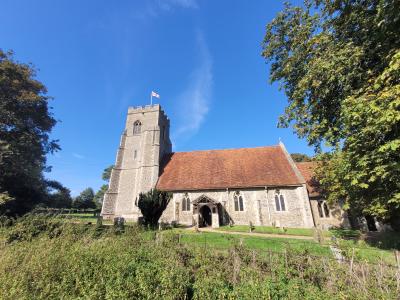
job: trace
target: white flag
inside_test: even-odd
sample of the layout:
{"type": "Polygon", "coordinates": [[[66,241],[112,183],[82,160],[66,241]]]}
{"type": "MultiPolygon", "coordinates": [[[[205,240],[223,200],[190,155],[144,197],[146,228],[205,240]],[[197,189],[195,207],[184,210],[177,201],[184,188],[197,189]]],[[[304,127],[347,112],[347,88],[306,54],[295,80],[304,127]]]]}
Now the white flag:
{"type": "Polygon", "coordinates": [[[153,91],[151,93],[152,98],[153,97],[160,98],[160,95],[153,91]]]}

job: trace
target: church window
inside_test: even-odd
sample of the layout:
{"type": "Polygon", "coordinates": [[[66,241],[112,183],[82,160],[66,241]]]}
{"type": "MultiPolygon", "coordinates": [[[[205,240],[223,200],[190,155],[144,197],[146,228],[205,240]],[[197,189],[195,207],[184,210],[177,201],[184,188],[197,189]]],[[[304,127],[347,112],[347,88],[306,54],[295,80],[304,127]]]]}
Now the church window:
{"type": "Polygon", "coordinates": [[[142,133],[141,132],[141,125],[142,125],[140,121],[138,120],[136,121],[135,122],[133,128],[133,133],[134,135],[142,133]]]}
{"type": "Polygon", "coordinates": [[[323,202],[319,201],[317,206],[318,208],[319,217],[322,218],[324,217],[322,207],[322,203],[323,202]]]}
{"type": "Polygon", "coordinates": [[[137,157],[137,150],[134,150],[134,159],[138,158],[137,157]]]}
{"type": "Polygon", "coordinates": [[[186,193],[182,201],[182,211],[190,211],[190,208],[191,204],[190,199],[187,193],[186,193]]]}
{"type": "Polygon", "coordinates": [[[279,193],[275,194],[275,199],[276,211],[286,211],[286,206],[284,196],[281,194],[277,194],[279,193]]]}
{"type": "Polygon", "coordinates": [[[330,215],[328,206],[326,202],[325,201],[323,205],[325,216],[326,217],[328,218],[330,215]]]}
{"type": "Polygon", "coordinates": [[[317,206],[320,219],[321,218],[328,218],[330,217],[330,213],[329,208],[326,202],[324,201],[319,201],[317,206]]]}
{"type": "Polygon", "coordinates": [[[235,211],[244,211],[244,207],[243,198],[239,191],[236,191],[234,195],[234,203],[235,211]]]}

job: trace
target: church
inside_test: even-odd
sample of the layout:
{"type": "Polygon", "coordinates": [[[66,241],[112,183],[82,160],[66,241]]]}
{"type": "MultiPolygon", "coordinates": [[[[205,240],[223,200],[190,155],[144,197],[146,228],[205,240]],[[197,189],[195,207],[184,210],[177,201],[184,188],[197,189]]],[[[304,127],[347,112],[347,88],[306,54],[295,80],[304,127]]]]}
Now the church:
{"type": "Polygon", "coordinates": [[[190,226],[209,227],[217,228],[224,225],[245,225],[310,228],[317,226],[325,229],[334,226],[348,226],[348,218],[339,203],[333,207],[329,206],[320,195],[313,180],[314,162],[295,163],[283,144],[263,147],[183,152],[173,152],[169,135],[170,122],[160,105],[155,105],[129,108],[125,127],[117,153],[115,166],[112,171],[108,190],[105,195],[101,214],[105,220],[120,217],[135,221],[140,218],[141,214],[136,202],[139,194],[154,188],[171,192],[173,196],[159,221],[190,226]]]}

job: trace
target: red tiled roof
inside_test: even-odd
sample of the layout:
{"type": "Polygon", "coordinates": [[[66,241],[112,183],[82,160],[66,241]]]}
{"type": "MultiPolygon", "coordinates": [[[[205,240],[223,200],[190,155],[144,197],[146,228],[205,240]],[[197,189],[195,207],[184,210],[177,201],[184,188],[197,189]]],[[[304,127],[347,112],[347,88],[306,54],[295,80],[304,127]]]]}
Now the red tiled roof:
{"type": "Polygon", "coordinates": [[[234,149],[185,152],[179,152],[171,154],[168,159],[157,184],[157,188],[161,190],[173,191],[184,190],[197,190],[254,187],[296,185],[302,185],[301,179],[297,177],[284,152],[280,146],[234,149]]]}
{"type": "Polygon", "coordinates": [[[318,190],[318,183],[315,179],[314,176],[314,172],[317,166],[317,162],[297,162],[296,165],[305,179],[308,192],[310,197],[315,197],[320,196],[320,194],[318,190]]]}

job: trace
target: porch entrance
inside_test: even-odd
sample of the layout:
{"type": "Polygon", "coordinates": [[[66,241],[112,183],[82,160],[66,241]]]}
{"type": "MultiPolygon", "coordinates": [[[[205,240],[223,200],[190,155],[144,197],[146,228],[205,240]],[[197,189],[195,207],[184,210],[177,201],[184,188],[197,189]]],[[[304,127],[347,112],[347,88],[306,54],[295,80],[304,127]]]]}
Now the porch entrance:
{"type": "Polygon", "coordinates": [[[207,227],[212,226],[212,214],[211,209],[206,205],[202,205],[199,211],[199,227],[207,227]]]}

